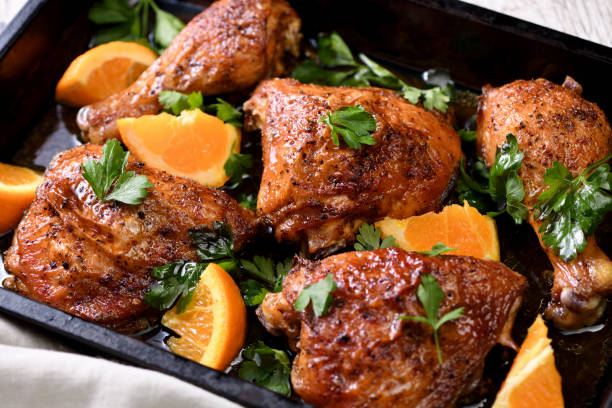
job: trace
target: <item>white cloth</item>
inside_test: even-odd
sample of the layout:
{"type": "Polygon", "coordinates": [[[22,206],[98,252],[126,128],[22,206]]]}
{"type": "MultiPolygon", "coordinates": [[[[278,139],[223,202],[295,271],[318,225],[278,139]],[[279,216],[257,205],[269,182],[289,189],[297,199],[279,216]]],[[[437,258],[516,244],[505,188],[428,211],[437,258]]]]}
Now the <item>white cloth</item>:
{"type": "Polygon", "coordinates": [[[147,408],[190,407],[239,408],[239,405],[170,376],[156,372],[125,365],[100,358],[91,357],[69,352],[71,348],[58,342],[43,331],[5,316],[0,316],[0,407],[5,408],[39,407],[50,408],[78,407],[95,408],[108,408],[139,407],[147,408]]]}

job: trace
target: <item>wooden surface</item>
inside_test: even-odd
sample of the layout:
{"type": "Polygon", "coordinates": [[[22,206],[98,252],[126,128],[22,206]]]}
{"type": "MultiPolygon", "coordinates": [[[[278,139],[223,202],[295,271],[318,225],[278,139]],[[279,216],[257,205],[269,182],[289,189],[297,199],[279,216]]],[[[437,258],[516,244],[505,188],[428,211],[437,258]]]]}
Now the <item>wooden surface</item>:
{"type": "Polygon", "coordinates": [[[463,1],[486,8],[576,36],[588,40],[612,47],[612,0],[463,0],[463,1]]]}

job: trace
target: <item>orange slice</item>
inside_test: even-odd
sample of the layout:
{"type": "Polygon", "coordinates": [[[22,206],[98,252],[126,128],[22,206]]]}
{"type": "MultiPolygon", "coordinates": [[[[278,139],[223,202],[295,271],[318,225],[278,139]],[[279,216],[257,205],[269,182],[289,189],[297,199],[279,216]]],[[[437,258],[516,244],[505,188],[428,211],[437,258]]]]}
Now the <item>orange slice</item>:
{"type": "Polygon", "coordinates": [[[0,163],[0,233],[7,232],[18,224],[23,215],[24,210],[29,206],[35,197],[36,189],[42,180],[42,176],[32,170],[23,167],[0,163]]]}
{"type": "Polygon", "coordinates": [[[225,173],[224,166],[232,151],[239,154],[240,144],[240,130],[233,125],[227,124],[215,116],[209,115],[198,109],[184,111],[177,117],[167,113],[162,113],[158,115],[148,115],[137,118],[125,118],[117,121],[118,129],[124,143],[136,158],[151,166],[164,170],[169,173],[193,179],[202,184],[212,187],[221,187],[230,177],[225,173]]]}
{"type": "Polygon", "coordinates": [[[529,329],[528,333],[498,394],[492,408],[563,408],[564,404],[561,385],[561,378],[556,368],[551,342],[547,335],[547,328],[539,314],[535,321],[529,329]]]}
{"type": "Polygon", "coordinates": [[[116,41],[100,45],[89,50],[72,61],[57,85],[55,97],[56,101],[63,104],[79,107],[100,101],[128,87],[139,77],[141,73],[157,59],[157,54],[145,46],[137,43],[116,41]]]}
{"type": "Polygon", "coordinates": [[[176,306],[164,314],[161,323],[182,337],[171,337],[168,341],[169,348],[175,353],[209,367],[219,370],[224,370],[238,354],[243,345],[246,328],[246,310],[239,289],[229,274],[216,264],[210,264],[203,272],[189,304],[183,313],[177,315],[176,306]]]}
{"type": "Polygon", "coordinates": [[[499,261],[500,257],[498,236],[495,222],[492,218],[481,214],[466,202],[462,206],[454,204],[446,207],[439,213],[430,212],[419,216],[415,216],[399,220],[387,218],[377,222],[375,226],[381,229],[383,237],[391,235],[395,238],[398,245],[402,248],[409,251],[429,251],[436,244],[441,242],[456,250],[446,253],[452,255],[466,255],[484,259],[499,261]]]}

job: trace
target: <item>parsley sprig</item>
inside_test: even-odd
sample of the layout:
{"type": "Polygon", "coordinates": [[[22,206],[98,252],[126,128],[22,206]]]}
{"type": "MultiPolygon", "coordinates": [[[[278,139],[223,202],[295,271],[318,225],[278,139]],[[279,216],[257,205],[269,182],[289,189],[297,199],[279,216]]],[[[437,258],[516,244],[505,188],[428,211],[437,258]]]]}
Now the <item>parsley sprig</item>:
{"type": "Polygon", "coordinates": [[[132,8],[126,0],[104,0],[95,2],[89,11],[88,17],[94,23],[100,26],[94,37],[94,44],[97,45],[112,41],[134,41],[152,48],[159,53],[163,52],[170,44],[178,33],[182,30],[185,25],[182,21],[173,15],[159,8],[153,0],[141,0],[132,8]],[[147,39],[149,31],[149,9],[153,11],[155,18],[152,34],[153,44],[147,39]]]}
{"type": "Polygon", "coordinates": [[[309,304],[312,304],[313,311],[317,317],[320,317],[326,315],[333,300],[332,292],[337,289],[337,283],[333,280],[333,276],[330,272],[323,280],[307,286],[302,289],[294,304],[294,309],[297,311],[304,311],[309,304]]]}
{"type": "Polygon", "coordinates": [[[244,360],[241,364],[238,373],[239,377],[243,379],[254,383],[278,393],[287,396],[291,396],[290,375],[291,370],[289,358],[284,351],[272,348],[266,345],[262,341],[258,341],[250,345],[242,351],[242,357],[244,360]]]}
{"type": "Polygon", "coordinates": [[[364,86],[377,86],[396,90],[411,103],[416,104],[422,99],[424,108],[431,110],[435,108],[445,114],[450,101],[449,90],[441,90],[438,86],[428,89],[418,89],[407,84],[391,72],[363,54],[358,54],[359,62],[355,59],[350,49],[337,33],[333,32],[329,35],[319,35],[317,42],[318,48],[318,62],[313,60],[307,60],[296,66],[292,73],[292,77],[303,83],[314,83],[322,85],[339,86],[343,85],[359,87],[364,86]]]}
{"type": "Polygon", "coordinates": [[[320,121],[327,124],[331,130],[332,140],[336,146],[340,146],[339,136],[341,135],[346,144],[351,148],[356,149],[360,149],[362,144],[369,145],[375,145],[376,143],[371,133],[375,131],[377,122],[373,115],[365,110],[361,105],[351,106],[343,107],[333,112],[329,112],[324,116],[320,118],[320,121]]]}
{"type": "Polygon", "coordinates": [[[144,175],[136,175],[134,171],[124,171],[128,162],[129,152],[123,150],[119,141],[115,139],[111,139],[104,144],[102,156],[99,161],[87,160],[81,164],[82,174],[83,178],[90,184],[95,195],[102,201],[116,201],[128,204],[135,205],[141,204],[148,193],[147,189],[154,187],[144,175]]]}
{"type": "Polygon", "coordinates": [[[429,325],[433,330],[434,341],[437,353],[439,364],[443,363],[438,336],[438,331],[441,326],[450,321],[461,317],[465,307],[460,307],[449,312],[438,319],[440,305],[445,295],[433,275],[429,274],[425,274],[421,276],[421,282],[417,289],[417,296],[424,308],[426,316],[410,316],[406,315],[398,316],[398,318],[406,320],[412,320],[429,325]]]}
{"type": "Polygon", "coordinates": [[[458,248],[453,248],[449,247],[443,243],[439,242],[434,245],[430,251],[415,251],[415,252],[426,255],[431,256],[437,256],[447,252],[454,251],[458,248]]]}
{"type": "MultiPolygon", "coordinates": [[[[252,261],[244,259],[240,259],[240,265],[244,271],[262,281],[276,293],[282,291],[282,282],[290,270],[292,262],[291,257],[277,263],[269,257],[255,255],[252,261]]],[[[264,285],[252,278],[240,283],[240,287],[246,306],[255,306],[260,304],[267,293],[270,292],[264,285]]]]}
{"type": "Polygon", "coordinates": [[[359,232],[356,236],[357,243],[353,244],[356,251],[367,251],[382,248],[396,247],[397,245],[394,237],[390,235],[381,240],[381,234],[382,232],[380,228],[376,228],[371,224],[364,223],[359,227],[359,232]]]}
{"type": "Polygon", "coordinates": [[[177,301],[177,313],[181,313],[185,310],[191,299],[201,274],[212,261],[228,271],[235,269],[238,263],[234,250],[234,241],[230,226],[224,223],[215,221],[212,228],[202,226],[188,230],[192,244],[196,249],[196,253],[202,262],[190,262],[183,260],[174,261],[162,266],[155,267],[151,275],[160,281],[153,288],[145,294],[145,302],[160,310],[167,310],[177,301]]]}
{"type": "Polygon", "coordinates": [[[485,212],[494,205],[497,210],[486,212],[492,217],[506,212],[513,218],[516,224],[521,224],[528,216],[527,208],[522,202],[525,194],[522,181],[518,175],[518,171],[522,164],[524,155],[518,148],[518,141],[514,135],[508,133],[505,143],[497,149],[495,161],[489,171],[480,157],[473,163],[471,175],[467,172],[464,159],[460,164],[460,171],[457,186],[460,201],[465,200],[480,211],[485,212]]]}
{"type": "Polygon", "coordinates": [[[562,163],[554,161],[552,168],[547,169],[544,175],[544,184],[550,187],[539,195],[534,214],[535,218],[542,221],[540,230],[544,244],[552,248],[554,252],[567,262],[575,258],[578,254],[583,252],[586,246],[586,237],[594,233],[606,213],[612,210],[612,175],[608,161],[612,158],[612,154],[594,163],[575,178],[562,163]]]}
{"type": "Polygon", "coordinates": [[[158,100],[166,112],[178,115],[185,110],[189,110],[200,109],[206,113],[213,114],[226,123],[232,124],[237,127],[242,127],[242,119],[243,115],[240,110],[221,98],[216,97],[216,103],[205,105],[203,96],[200,91],[194,92],[187,94],[171,90],[165,90],[159,93],[158,100]]]}

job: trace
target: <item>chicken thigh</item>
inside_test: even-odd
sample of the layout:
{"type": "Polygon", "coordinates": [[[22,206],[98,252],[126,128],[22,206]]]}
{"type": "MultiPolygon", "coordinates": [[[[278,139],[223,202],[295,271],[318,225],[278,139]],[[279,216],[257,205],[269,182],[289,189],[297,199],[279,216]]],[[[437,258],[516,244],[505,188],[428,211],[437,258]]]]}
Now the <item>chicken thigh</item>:
{"type": "Polygon", "coordinates": [[[297,257],[288,276],[284,279],[282,293],[268,293],[257,312],[266,328],[276,334],[285,333],[298,353],[293,363],[291,378],[294,389],[307,403],[324,407],[452,407],[460,396],[469,392],[479,379],[487,353],[498,342],[513,346],[510,333],[526,282],[524,278],[500,263],[468,257],[446,256],[431,257],[394,248],[344,253],[313,262],[297,257]],[[432,274],[446,295],[440,306],[439,317],[459,307],[464,307],[463,316],[442,325],[438,331],[443,363],[439,364],[431,327],[415,321],[397,319],[401,315],[425,316],[424,308],[417,297],[417,290],[423,274],[432,274]],[[310,307],[301,312],[295,311],[293,306],[302,289],[325,278],[330,273],[337,285],[328,314],[316,318],[310,307]]]}
{"type": "MultiPolygon", "coordinates": [[[[568,77],[562,87],[544,79],[530,80],[518,80],[498,88],[485,87],[480,102],[477,117],[478,124],[477,141],[478,148],[488,165],[493,164],[497,147],[505,143],[507,133],[515,134],[520,149],[525,155],[519,174],[523,181],[525,190],[524,202],[530,212],[529,221],[537,233],[541,222],[535,218],[533,208],[537,201],[539,194],[547,188],[543,181],[544,172],[553,165],[554,160],[560,162],[575,176],[584,171],[588,166],[610,154],[612,150],[612,132],[605,115],[596,104],[588,102],[581,97],[581,86],[568,77]]],[[[612,264],[608,258],[598,247],[593,236],[588,238],[585,251],[570,262],[565,262],[543,243],[539,234],[541,245],[554,267],[554,284],[552,290],[552,298],[548,306],[547,315],[560,328],[577,328],[594,323],[601,317],[606,305],[605,295],[612,291],[612,264]]]]}
{"type": "Polygon", "coordinates": [[[99,160],[103,147],[95,145],[83,145],[62,153],[55,158],[38,189],[36,198],[15,232],[12,245],[5,256],[5,268],[15,276],[4,281],[6,286],[26,296],[94,322],[127,332],[141,329],[156,313],[142,300],[154,280],[151,275],[152,268],[179,259],[198,260],[188,234],[188,229],[202,225],[211,227],[214,221],[223,221],[231,225],[237,247],[241,245],[255,233],[253,215],[224,193],[143,165],[130,158],[127,169],[146,176],[154,186],[140,206],[99,201],[81,174],[81,163],[88,159],[99,160]]]}
{"type": "Polygon", "coordinates": [[[200,90],[204,96],[248,90],[264,78],[282,75],[287,69],[288,55],[299,55],[300,21],[294,10],[283,0],[219,0],[199,14],[185,27],[161,56],[128,88],[98,103],[82,108],[76,119],[85,139],[102,145],[106,140],[119,137],[115,120],[126,117],[136,117],[157,113],[162,109],[157,98],[162,90],[172,90],[188,93],[200,90]]]}
{"type": "Polygon", "coordinates": [[[309,253],[328,252],[354,241],[355,232],[363,221],[370,222],[384,217],[403,218],[439,208],[451,189],[461,153],[460,140],[456,132],[437,116],[422,108],[411,104],[391,90],[371,88],[330,87],[303,84],[291,79],[265,80],[244,105],[247,129],[261,128],[264,167],[257,205],[257,213],[268,225],[273,226],[277,240],[306,241],[309,253]],[[337,147],[332,141],[330,128],[319,118],[342,107],[360,105],[375,117],[377,124],[372,136],[377,144],[354,149],[342,143],[337,147]]]}

